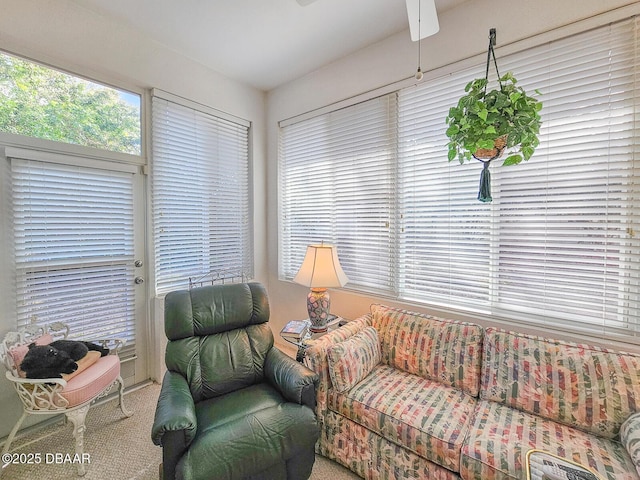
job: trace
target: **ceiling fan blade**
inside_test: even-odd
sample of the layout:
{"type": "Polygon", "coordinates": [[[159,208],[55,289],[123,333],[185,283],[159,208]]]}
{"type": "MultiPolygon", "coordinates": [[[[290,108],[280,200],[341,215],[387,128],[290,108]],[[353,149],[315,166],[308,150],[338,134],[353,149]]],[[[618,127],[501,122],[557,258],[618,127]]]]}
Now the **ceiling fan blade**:
{"type": "Polygon", "coordinates": [[[298,4],[302,6],[306,6],[316,1],[317,0],[296,0],[298,4]]]}
{"type": "Polygon", "coordinates": [[[439,32],[439,24],[435,4],[435,0],[406,0],[406,4],[411,36],[412,41],[416,41],[439,32]]]}

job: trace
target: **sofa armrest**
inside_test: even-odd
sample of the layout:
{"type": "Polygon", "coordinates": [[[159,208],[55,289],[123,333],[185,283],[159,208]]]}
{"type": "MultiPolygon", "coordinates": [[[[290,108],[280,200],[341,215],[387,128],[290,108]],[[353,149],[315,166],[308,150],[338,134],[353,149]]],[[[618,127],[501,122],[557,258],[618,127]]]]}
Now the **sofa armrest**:
{"type": "Polygon", "coordinates": [[[319,338],[309,341],[305,351],[304,364],[313,371],[318,374],[319,380],[316,396],[317,400],[316,412],[319,419],[322,419],[327,408],[327,394],[332,385],[329,370],[327,358],[327,350],[330,346],[341,342],[351,337],[365,328],[372,325],[372,321],[370,313],[355,319],[319,338]]]}
{"type": "Polygon", "coordinates": [[[289,401],[309,406],[311,409],[315,409],[316,397],[316,388],[318,381],[318,376],[314,372],[274,347],[268,352],[265,362],[264,374],[267,379],[289,401]]]}
{"type": "Polygon", "coordinates": [[[620,438],[621,442],[627,451],[639,474],[640,474],[640,412],[636,412],[629,417],[622,425],[620,429],[620,438]]]}

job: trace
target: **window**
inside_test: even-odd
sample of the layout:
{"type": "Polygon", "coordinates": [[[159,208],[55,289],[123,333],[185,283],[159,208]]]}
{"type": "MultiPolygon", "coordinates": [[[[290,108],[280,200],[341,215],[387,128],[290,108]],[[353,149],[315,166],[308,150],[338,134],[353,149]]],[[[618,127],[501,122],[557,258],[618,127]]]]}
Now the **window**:
{"type": "MultiPolygon", "coordinates": [[[[500,58],[500,70],[514,72],[526,90],[540,89],[543,101],[541,143],[532,160],[514,167],[492,166],[492,204],[483,204],[476,200],[481,165],[448,163],[444,120],[450,106],[455,104],[466,83],[484,70],[482,65],[429,80],[386,96],[387,155],[371,156],[372,164],[362,163],[354,178],[365,178],[370,172],[389,171],[389,190],[377,197],[373,182],[346,182],[341,189],[331,189],[343,174],[339,171],[326,188],[311,187],[316,203],[306,196],[313,181],[297,172],[304,166],[331,170],[349,158],[348,154],[336,159],[325,153],[328,136],[316,125],[333,124],[337,111],[281,126],[280,150],[282,239],[280,277],[291,280],[301,261],[305,244],[323,240],[336,243],[351,289],[375,291],[402,299],[518,321],[563,326],[608,336],[637,336],[640,288],[638,226],[640,207],[637,113],[639,109],[638,75],[640,48],[637,42],[638,19],[633,18],[500,58]],[[388,244],[384,253],[378,253],[377,268],[389,272],[390,278],[375,274],[376,268],[361,273],[351,245],[365,249],[376,243],[375,229],[351,230],[346,222],[320,234],[300,219],[307,215],[314,220],[312,225],[335,224],[340,208],[347,209],[351,224],[359,224],[367,208],[379,215],[378,228],[388,223],[388,244]],[[345,204],[345,198],[358,198],[359,208],[345,204]]],[[[379,119],[357,114],[382,99],[374,99],[339,111],[341,116],[351,115],[348,152],[357,155],[379,119]]]]}
{"type": "Polygon", "coordinates": [[[253,249],[251,237],[248,140],[249,123],[156,90],[152,102],[152,135],[153,143],[152,192],[155,250],[156,292],[161,293],[188,287],[190,278],[195,280],[208,275],[229,273],[231,277],[251,277],[253,272],[253,249]]]}
{"type": "Polygon", "coordinates": [[[15,134],[96,148],[111,151],[137,155],[141,155],[141,142],[140,99],[139,95],[108,87],[22,59],[0,52],[0,132],[15,134]]]}
{"type": "Polygon", "coordinates": [[[133,180],[135,168],[122,165],[117,171],[105,162],[91,161],[95,167],[67,165],[31,159],[33,154],[17,149],[7,149],[11,162],[13,219],[16,276],[17,326],[21,328],[33,323],[44,324],[59,321],[68,324],[74,339],[89,340],[104,338],[121,338],[127,340],[127,351],[132,351],[135,344],[134,259],[133,180]]]}

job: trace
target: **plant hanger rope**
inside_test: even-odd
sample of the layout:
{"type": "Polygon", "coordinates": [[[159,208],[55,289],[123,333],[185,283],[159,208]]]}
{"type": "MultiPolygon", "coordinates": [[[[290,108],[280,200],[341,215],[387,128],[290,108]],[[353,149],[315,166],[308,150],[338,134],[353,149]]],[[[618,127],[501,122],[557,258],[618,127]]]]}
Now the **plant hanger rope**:
{"type": "MultiPolygon", "coordinates": [[[[497,79],[501,89],[502,89],[502,85],[501,78],[499,72],[496,58],[495,53],[493,48],[496,44],[496,29],[491,27],[489,35],[489,43],[487,57],[485,79],[488,85],[489,70],[492,56],[497,76],[497,79]]],[[[484,90],[486,95],[486,84],[484,90]]]]}
{"type": "MultiPolygon", "coordinates": [[[[500,157],[506,144],[500,146],[498,141],[496,141],[495,155],[487,159],[478,158],[474,153],[473,158],[483,163],[483,169],[480,176],[479,189],[477,200],[486,203],[492,201],[491,190],[491,176],[489,168],[491,161],[500,157]]],[[[503,88],[494,49],[496,42],[496,29],[491,27],[489,34],[489,41],[486,64],[484,93],[486,94],[487,87],[489,79],[489,71],[492,57],[496,72],[497,80],[501,90],[503,88]]]]}

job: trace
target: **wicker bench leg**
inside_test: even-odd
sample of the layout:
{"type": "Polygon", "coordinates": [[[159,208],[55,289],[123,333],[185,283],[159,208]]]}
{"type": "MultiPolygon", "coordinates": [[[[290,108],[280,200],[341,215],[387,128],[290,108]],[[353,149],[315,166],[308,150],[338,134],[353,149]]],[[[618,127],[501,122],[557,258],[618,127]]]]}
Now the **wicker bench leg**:
{"type": "MultiPolygon", "coordinates": [[[[82,407],[66,413],[66,417],[71,421],[74,427],[73,434],[75,441],[75,452],[78,458],[83,458],[84,448],[84,441],[85,421],[87,413],[91,405],[86,405],[82,407]]],[[[86,469],[84,462],[80,461],[78,464],[78,475],[81,476],[85,475],[86,469]]]]}
{"type": "Polygon", "coordinates": [[[124,382],[121,376],[118,376],[116,380],[118,382],[119,396],[119,405],[122,412],[126,417],[130,417],[132,416],[134,412],[133,411],[126,408],[124,404],[124,388],[125,390],[124,382]]]}
{"type": "Polygon", "coordinates": [[[26,417],[27,413],[28,412],[24,411],[21,416],[11,431],[5,442],[4,447],[2,453],[4,454],[8,453],[12,442],[19,428],[26,417]]]}

